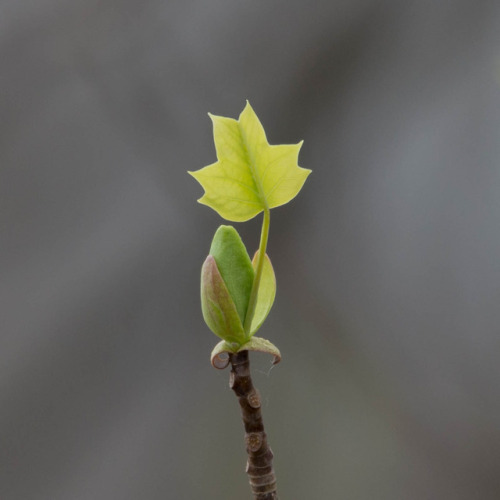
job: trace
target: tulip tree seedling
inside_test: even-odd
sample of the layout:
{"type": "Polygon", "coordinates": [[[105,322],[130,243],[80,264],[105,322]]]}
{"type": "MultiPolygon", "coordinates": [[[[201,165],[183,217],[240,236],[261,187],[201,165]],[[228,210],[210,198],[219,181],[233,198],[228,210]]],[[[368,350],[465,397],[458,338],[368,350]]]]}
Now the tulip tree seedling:
{"type": "Polygon", "coordinates": [[[263,127],[248,101],[238,120],[219,116],[209,115],[213,123],[217,162],[194,172],[188,172],[204,187],[205,193],[198,201],[217,211],[222,218],[234,222],[244,222],[263,212],[263,221],[259,248],[251,260],[235,227],[222,225],[215,233],[209,253],[202,267],[201,280],[201,302],[203,316],[207,325],[221,340],[212,351],[211,360],[213,367],[222,369],[231,364],[230,386],[239,398],[246,433],[245,437],[248,456],[247,470],[255,500],[271,500],[277,498],[276,480],[272,465],[273,456],[265,435],[260,406],[260,396],[253,386],[250,374],[248,351],[266,352],[272,355],[274,364],[281,360],[281,353],[269,340],[254,336],[269,313],[276,294],[276,280],[271,261],[266,253],[270,222],[270,209],[286,204],[297,195],[311,171],[298,166],[298,156],[302,143],[291,145],[269,145],[263,127]]]}

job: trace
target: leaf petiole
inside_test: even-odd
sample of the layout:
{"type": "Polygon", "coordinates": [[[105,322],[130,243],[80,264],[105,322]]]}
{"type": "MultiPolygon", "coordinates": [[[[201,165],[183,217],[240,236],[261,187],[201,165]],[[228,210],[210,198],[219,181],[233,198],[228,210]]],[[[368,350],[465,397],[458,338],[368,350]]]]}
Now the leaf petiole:
{"type": "Polygon", "coordinates": [[[259,247],[259,251],[255,275],[250,295],[248,307],[245,318],[244,327],[244,331],[247,338],[250,338],[250,332],[252,320],[254,315],[257,302],[259,288],[264,264],[267,246],[270,223],[270,212],[269,208],[265,207],[263,213],[263,220],[261,232],[261,237],[259,247]]]}

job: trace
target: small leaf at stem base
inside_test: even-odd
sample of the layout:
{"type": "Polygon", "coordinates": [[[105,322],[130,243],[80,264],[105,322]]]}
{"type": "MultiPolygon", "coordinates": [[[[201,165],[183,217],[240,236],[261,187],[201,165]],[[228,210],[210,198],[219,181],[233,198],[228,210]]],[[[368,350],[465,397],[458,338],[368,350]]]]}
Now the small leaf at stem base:
{"type": "Polygon", "coordinates": [[[281,354],[278,348],[265,338],[253,337],[247,342],[239,347],[237,344],[231,344],[225,341],[221,341],[216,345],[211,354],[211,362],[213,367],[219,369],[225,369],[229,364],[229,353],[236,353],[247,350],[261,352],[271,354],[273,357],[273,365],[278,364],[281,360],[281,354]]]}

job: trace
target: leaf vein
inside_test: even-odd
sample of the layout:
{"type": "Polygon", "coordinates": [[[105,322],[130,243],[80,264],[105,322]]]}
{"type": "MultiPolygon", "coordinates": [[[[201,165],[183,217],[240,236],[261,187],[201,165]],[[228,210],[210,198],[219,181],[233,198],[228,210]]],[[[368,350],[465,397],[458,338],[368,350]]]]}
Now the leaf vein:
{"type": "Polygon", "coordinates": [[[228,200],[240,202],[245,204],[250,205],[256,206],[262,209],[262,207],[260,203],[255,202],[243,199],[237,197],[233,197],[225,195],[222,197],[228,200]]]}
{"type": "Polygon", "coordinates": [[[226,174],[226,176],[218,175],[214,175],[210,177],[213,179],[220,179],[223,181],[229,181],[239,185],[245,189],[249,191],[250,191],[257,196],[259,196],[255,189],[247,184],[236,179],[226,174]]]}
{"type": "Polygon", "coordinates": [[[261,175],[262,183],[263,184],[264,184],[266,176],[269,171],[271,166],[275,164],[278,161],[291,154],[287,151],[274,158],[272,161],[268,162],[264,170],[261,175]]]}
{"type": "Polygon", "coordinates": [[[268,192],[268,197],[270,197],[283,181],[286,180],[286,175],[282,175],[268,192]]]}

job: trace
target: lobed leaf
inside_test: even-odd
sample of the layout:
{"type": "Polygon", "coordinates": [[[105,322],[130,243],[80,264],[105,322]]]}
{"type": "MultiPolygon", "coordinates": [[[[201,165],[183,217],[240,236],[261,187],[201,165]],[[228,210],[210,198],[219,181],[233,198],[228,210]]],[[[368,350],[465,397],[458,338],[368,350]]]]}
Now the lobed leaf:
{"type": "Polygon", "coordinates": [[[265,209],[273,208],[287,203],[297,195],[311,171],[298,166],[298,156],[302,143],[291,145],[269,145],[263,127],[248,101],[238,120],[230,118],[210,115],[214,129],[214,139],[218,161],[195,172],[188,172],[204,187],[205,193],[198,201],[212,208],[227,220],[238,222],[249,220],[265,209]]]}

